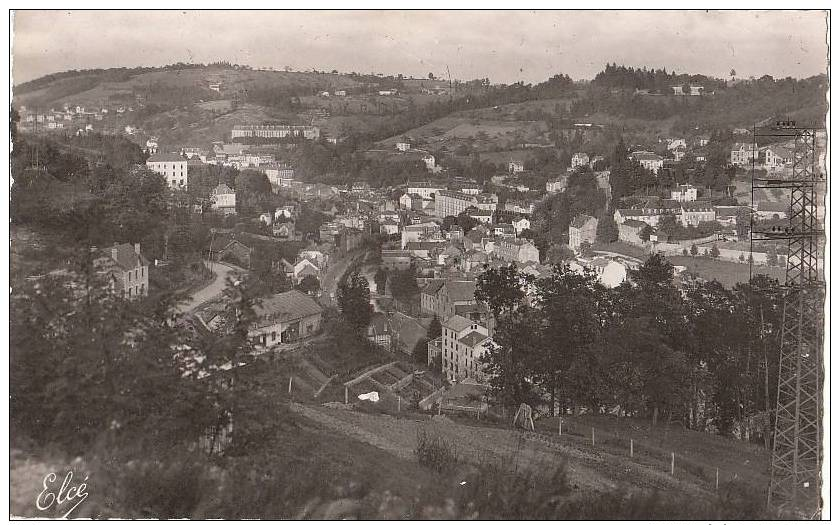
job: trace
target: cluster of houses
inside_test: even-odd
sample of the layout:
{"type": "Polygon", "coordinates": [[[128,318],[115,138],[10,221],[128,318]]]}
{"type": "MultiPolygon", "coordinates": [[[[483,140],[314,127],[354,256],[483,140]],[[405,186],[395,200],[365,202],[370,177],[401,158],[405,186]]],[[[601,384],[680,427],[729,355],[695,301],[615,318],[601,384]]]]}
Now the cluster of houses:
{"type": "MultiPolygon", "coordinates": [[[[23,105],[19,109],[20,120],[18,126],[22,131],[39,132],[60,131],[65,132],[69,130],[77,134],[93,131],[96,122],[104,121],[110,117],[114,119],[135,111],[134,105],[107,105],[100,108],[89,108],[79,105],[72,105],[68,103],[60,109],[51,109],[46,111],[32,110],[23,105]]],[[[97,124],[101,129],[103,124],[97,124]]]]}

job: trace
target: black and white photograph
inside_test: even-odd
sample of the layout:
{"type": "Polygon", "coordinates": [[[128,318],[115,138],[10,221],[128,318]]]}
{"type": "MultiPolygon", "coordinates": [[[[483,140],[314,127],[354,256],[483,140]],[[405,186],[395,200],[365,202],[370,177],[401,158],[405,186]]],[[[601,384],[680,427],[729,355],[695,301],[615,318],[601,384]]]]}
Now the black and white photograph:
{"type": "Polygon", "coordinates": [[[446,6],[434,3],[400,6],[301,6],[308,10],[178,8],[110,9],[9,9],[8,377],[9,518],[26,519],[668,521],[716,522],[830,520],[830,9],[636,9],[525,10],[529,5],[446,6]]]}

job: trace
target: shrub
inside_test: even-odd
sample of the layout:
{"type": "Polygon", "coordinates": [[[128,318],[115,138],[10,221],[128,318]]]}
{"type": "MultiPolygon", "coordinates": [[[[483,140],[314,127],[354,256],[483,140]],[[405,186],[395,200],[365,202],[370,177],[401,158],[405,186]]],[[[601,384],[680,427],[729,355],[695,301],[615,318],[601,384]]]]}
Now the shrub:
{"type": "Polygon", "coordinates": [[[419,464],[440,473],[447,472],[456,466],[457,462],[457,452],[454,444],[449,442],[443,437],[422,429],[418,431],[417,444],[415,451],[419,464]]]}

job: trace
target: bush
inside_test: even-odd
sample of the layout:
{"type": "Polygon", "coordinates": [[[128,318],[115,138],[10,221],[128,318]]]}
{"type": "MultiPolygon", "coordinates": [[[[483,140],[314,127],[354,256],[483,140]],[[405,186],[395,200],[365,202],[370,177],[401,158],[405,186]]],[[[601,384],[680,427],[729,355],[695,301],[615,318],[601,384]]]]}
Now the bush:
{"type": "Polygon", "coordinates": [[[440,473],[447,472],[454,468],[457,464],[457,454],[455,445],[451,443],[441,436],[422,429],[418,431],[417,444],[415,451],[419,464],[440,473]]]}

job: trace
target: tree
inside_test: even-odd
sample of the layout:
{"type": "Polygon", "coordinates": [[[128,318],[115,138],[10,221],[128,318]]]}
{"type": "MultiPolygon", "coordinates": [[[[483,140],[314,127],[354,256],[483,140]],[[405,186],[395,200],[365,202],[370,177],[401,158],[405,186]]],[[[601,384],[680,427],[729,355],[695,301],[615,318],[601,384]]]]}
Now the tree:
{"type": "Polygon", "coordinates": [[[313,275],[307,275],[298,283],[297,288],[305,293],[310,294],[317,292],[320,288],[320,284],[318,279],[313,275]]]}
{"type": "Polygon", "coordinates": [[[521,303],[525,296],[524,287],[530,280],[529,276],[518,271],[514,264],[497,268],[487,268],[479,275],[476,285],[475,297],[479,301],[486,302],[494,316],[498,317],[502,314],[514,310],[521,303]]]}
{"type": "Polygon", "coordinates": [[[684,256],[688,256],[689,252],[688,253],[688,249],[684,248],[682,250],[682,255],[684,256]]]}
{"type": "Polygon", "coordinates": [[[376,287],[377,291],[380,295],[385,293],[386,289],[387,279],[387,274],[382,267],[378,267],[376,272],[374,276],[374,280],[376,287]]]}
{"type": "Polygon", "coordinates": [[[575,255],[573,251],[565,244],[554,244],[548,249],[547,260],[550,264],[560,264],[569,260],[574,259],[575,255]]]}
{"type": "Polygon", "coordinates": [[[639,233],[638,235],[640,239],[644,241],[648,241],[650,240],[650,236],[654,233],[654,229],[649,225],[646,225],[639,233]]]}
{"type": "Polygon", "coordinates": [[[698,249],[696,245],[694,244],[692,244],[690,250],[691,257],[692,256],[697,256],[698,254],[698,249]]]}
{"type": "Polygon", "coordinates": [[[435,76],[434,73],[430,72],[428,74],[428,79],[433,80],[434,80],[435,76]]]}
{"type": "Polygon", "coordinates": [[[412,351],[412,356],[417,363],[424,364],[428,363],[428,344],[429,340],[426,338],[420,338],[415,345],[412,351]]]}
{"type": "Polygon", "coordinates": [[[601,216],[598,222],[596,230],[596,241],[603,243],[611,243],[618,240],[618,228],[615,222],[613,213],[608,211],[601,216]]]}
{"type": "Polygon", "coordinates": [[[586,257],[590,257],[594,254],[592,246],[589,242],[588,242],[583,241],[580,245],[580,252],[582,256],[586,257]]]}
{"type": "Polygon", "coordinates": [[[743,253],[740,253],[739,256],[739,260],[741,263],[745,262],[745,258],[743,253]]]}
{"type": "Polygon", "coordinates": [[[370,301],[370,291],[368,281],[356,270],[349,275],[339,284],[337,292],[337,302],[343,318],[357,333],[361,333],[365,331],[370,323],[373,311],[370,301]]]}
{"type": "Polygon", "coordinates": [[[720,251],[716,245],[714,243],[709,253],[712,258],[718,258],[720,255],[720,251]]]}
{"type": "Polygon", "coordinates": [[[474,228],[479,224],[478,220],[477,220],[470,216],[468,211],[464,211],[458,215],[456,219],[456,223],[460,226],[465,234],[474,228]]]}

